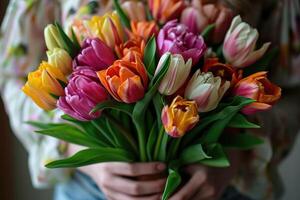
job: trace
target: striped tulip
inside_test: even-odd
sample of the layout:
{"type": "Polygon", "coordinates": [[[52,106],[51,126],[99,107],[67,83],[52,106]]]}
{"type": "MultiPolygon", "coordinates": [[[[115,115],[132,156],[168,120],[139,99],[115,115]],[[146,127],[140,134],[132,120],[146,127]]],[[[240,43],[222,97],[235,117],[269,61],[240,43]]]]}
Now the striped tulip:
{"type": "Polygon", "coordinates": [[[142,2],[134,1],[125,1],[121,6],[127,16],[129,17],[130,21],[146,21],[147,18],[146,17],[145,7],[143,3],[142,2]]]}
{"type": "Polygon", "coordinates": [[[157,22],[161,24],[163,24],[170,20],[177,18],[185,7],[184,2],[183,0],[148,0],[148,5],[152,14],[152,15],[157,22]]]}
{"type": "Polygon", "coordinates": [[[111,48],[114,49],[115,45],[118,45],[122,43],[125,37],[123,28],[122,27],[121,22],[117,14],[115,13],[109,13],[102,16],[95,16],[90,19],[92,20],[89,20],[88,25],[90,28],[94,36],[98,37],[107,45],[111,48]]]}
{"type": "Polygon", "coordinates": [[[53,66],[46,62],[42,62],[37,70],[28,74],[28,79],[26,83],[22,89],[24,93],[28,96],[41,108],[48,111],[56,108],[57,98],[64,95],[64,89],[62,85],[67,83],[67,80],[59,68],[53,66]]]}
{"type": "Polygon", "coordinates": [[[179,54],[172,55],[169,53],[165,53],[161,58],[158,64],[155,74],[157,74],[161,69],[162,65],[165,61],[168,56],[171,56],[171,61],[167,72],[162,80],[158,89],[161,94],[167,95],[171,95],[173,94],[184,84],[190,73],[192,65],[192,61],[191,57],[186,63],[184,60],[183,56],[179,54]]]}
{"type": "Polygon", "coordinates": [[[241,68],[246,67],[252,64],[261,58],[265,53],[270,45],[270,43],[265,43],[259,50],[255,50],[257,41],[259,36],[258,31],[254,29],[248,24],[242,21],[240,16],[236,16],[233,20],[231,25],[225,37],[223,49],[223,53],[225,58],[227,62],[233,65],[233,67],[241,68]]]}
{"type": "Polygon", "coordinates": [[[170,106],[167,105],[163,108],[161,117],[162,123],[166,132],[172,137],[181,137],[183,136],[196,125],[199,120],[199,116],[197,110],[197,105],[195,101],[188,101],[179,96],[177,96],[173,101],[170,106]]]}
{"type": "Polygon", "coordinates": [[[107,90],[111,95],[115,99],[120,102],[131,103],[137,102],[139,100],[144,97],[145,90],[148,84],[148,80],[147,73],[141,59],[138,55],[133,53],[135,56],[128,56],[135,59],[124,59],[115,61],[113,65],[111,65],[108,69],[97,72],[97,74],[102,84],[107,90]]]}
{"type": "Polygon", "coordinates": [[[230,82],[226,81],[222,83],[222,81],[221,77],[214,77],[214,75],[210,72],[205,73],[201,73],[200,70],[197,70],[188,84],[185,91],[185,98],[191,100],[195,100],[198,106],[198,111],[201,112],[208,112],[216,108],[225,93],[229,88],[230,86],[230,82]]]}
{"type": "Polygon", "coordinates": [[[253,74],[243,79],[238,82],[233,90],[233,95],[243,96],[249,98],[256,100],[256,102],[252,103],[249,105],[243,108],[242,112],[247,115],[255,114],[255,113],[259,111],[263,111],[271,108],[273,104],[277,102],[280,98],[281,96],[281,88],[271,83],[267,78],[267,72],[260,72],[253,74]]]}
{"type": "Polygon", "coordinates": [[[51,52],[51,50],[47,51],[47,55],[49,64],[60,69],[62,73],[66,76],[68,76],[72,71],[72,59],[70,55],[63,49],[58,48],[54,48],[51,52]]]}

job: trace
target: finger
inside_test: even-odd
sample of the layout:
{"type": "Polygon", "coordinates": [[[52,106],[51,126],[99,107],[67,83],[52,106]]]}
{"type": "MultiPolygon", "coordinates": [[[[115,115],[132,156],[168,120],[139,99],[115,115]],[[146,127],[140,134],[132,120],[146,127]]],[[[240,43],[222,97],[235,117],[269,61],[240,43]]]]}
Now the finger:
{"type": "Polygon", "coordinates": [[[143,196],[139,197],[125,194],[116,192],[112,190],[105,190],[105,194],[108,200],[160,200],[161,196],[161,194],[156,194],[147,196],[143,196]]]}
{"type": "Polygon", "coordinates": [[[150,195],[160,193],[164,192],[163,191],[166,180],[165,178],[149,181],[137,181],[118,176],[111,176],[110,181],[103,183],[103,187],[104,187],[119,193],[124,193],[124,194],[137,196],[144,195],[150,195]]]}
{"type": "Polygon", "coordinates": [[[186,185],[185,185],[176,193],[169,199],[171,200],[176,200],[189,199],[198,192],[199,192],[201,185],[204,183],[206,179],[206,174],[201,171],[197,172],[195,172],[193,176],[191,178],[186,185]]]}
{"type": "Polygon", "coordinates": [[[106,170],[111,173],[117,175],[119,175],[131,177],[135,177],[139,176],[157,174],[162,172],[166,169],[166,165],[162,163],[157,162],[147,163],[126,163],[117,162],[113,163],[110,163],[105,166],[106,170]]]}
{"type": "Polygon", "coordinates": [[[204,200],[215,199],[216,195],[215,197],[215,189],[211,186],[208,184],[203,185],[200,189],[200,191],[195,194],[191,199],[192,200],[204,200]]]}

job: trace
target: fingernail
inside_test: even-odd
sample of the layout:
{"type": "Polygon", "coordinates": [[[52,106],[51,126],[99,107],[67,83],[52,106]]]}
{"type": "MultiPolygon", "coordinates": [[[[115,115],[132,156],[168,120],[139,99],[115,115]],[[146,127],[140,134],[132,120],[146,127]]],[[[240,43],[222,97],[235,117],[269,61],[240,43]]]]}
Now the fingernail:
{"type": "Polygon", "coordinates": [[[160,171],[162,171],[166,169],[166,165],[162,163],[161,163],[157,165],[157,169],[160,171]]]}

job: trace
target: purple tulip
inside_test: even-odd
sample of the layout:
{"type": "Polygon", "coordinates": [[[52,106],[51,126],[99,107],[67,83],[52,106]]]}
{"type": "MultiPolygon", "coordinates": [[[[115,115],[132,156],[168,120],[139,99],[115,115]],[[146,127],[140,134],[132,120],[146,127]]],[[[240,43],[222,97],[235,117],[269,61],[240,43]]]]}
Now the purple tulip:
{"type": "Polygon", "coordinates": [[[190,57],[193,61],[193,65],[197,64],[199,60],[204,54],[206,50],[206,45],[202,36],[196,35],[189,30],[187,26],[183,25],[184,24],[177,23],[177,20],[172,20],[166,24],[160,31],[157,40],[159,52],[160,56],[167,52],[174,54],[181,54],[186,62],[190,57]]]}
{"type": "Polygon", "coordinates": [[[65,96],[61,96],[57,104],[58,108],[62,110],[65,113],[81,121],[87,121],[92,120],[100,116],[101,112],[89,113],[97,104],[102,102],[108,99],[109,97],[106,91],[102,86],[95,72],[91,70],[84,66],[82,69],[74,71],[72,75],[68,85],[65,89],[65,96]]]}
{"type": "Polygon", "coordinates": [[[103,42],[98,38],[96,38],[92,39],[88,38],[83,43],[82,49],[79,55],[78,55],[73,63],[73,66],[74,70],[82,66],[86,66],[90,67],[93,71],[99,71],[108,68],[116,59],[114,54],[111,48],[110,48],[103,42]]]}

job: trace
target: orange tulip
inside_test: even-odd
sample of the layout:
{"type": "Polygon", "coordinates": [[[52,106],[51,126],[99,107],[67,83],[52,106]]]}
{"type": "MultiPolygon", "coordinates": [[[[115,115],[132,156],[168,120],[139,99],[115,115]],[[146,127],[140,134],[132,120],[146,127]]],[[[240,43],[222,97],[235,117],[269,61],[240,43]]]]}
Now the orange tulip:
{"type": "Polygon", "coordinates": [[[118,46],[115,47],[115,50],[119,58],[124,58],[122,57],[128,56],[128,54],[134,55],[132,53],[136,54],[141,58],[143,58],[145,46],[145,41],[140,37],[135,37],[130,39],[127,42],[123,43],[118,46]]]}
{"type": "Polygon", "coordinates": [[[196,125],[199,120],[199,116],[197,110],[197,105],[195,101],[188,101],[179,96],[177,96],[173,101],[170,106],[165,106],[162,111],[162,117],[161,115],[162,122],[166,132],[171,136],[174,137],[180,137],[184,136],[186,132],[190,130],[196,125]]]}
{"type": "Polygon", "coordinates": [[[139,22],[133,21],[131,23],[131,28],[133,36],[139,36],[143,38],[146,42],[152,35],[157,35],[159,29],[155,21],[143,21],[139,22]]]}
{"type": "Polygon", "coordinates": [[[239,81],[236,85],[233,91],[234,96],[235,95],[242,96],[256,100],[256,102],[252,103],[249,105],[243,108],[242,112],[248,115],[256,113],[257,111],[261,111],[269,109],[280,99],[281,95],[281,88],[271,83],[267,78],[267,72],[259,72],[254,74],[253,74],[239,81]]]}
{"type": "Polygon", "coordinates": [[[223,81],[229,81],[231,84],[231,86],[234,86],[238,81],[242,79],[242,70],[238,70],[234,68],[229,64],[224,64],[219,62],[218,59],[219,58],[209,58],[205,60],[205,61],[203,69],[203,72],[212,72],[215,77],[217,76],[221,77],[223,81]]]}
{"type": "Polygon", "coordinates": [[[183,0],[148,0],[148,4],[153,17],[154,17],[155,20],[160,23],[163,24],[170,20],[175,19],[178,15],[179,17],[182,10],[183,10],[185,6],[183,0]]]}
{"type": "Polygon", "coordinates": [[[118,101],[128,103],[133,103],[139,100],[144,97],[145,90],[148,84],[148,80],[147,73],[143,64],[140,57],[135,53],[130,53],[133,55],[128,54],[130,58],[134,57],[134,59],[123,59],[115,61],[113,65],[111,65],[108,69],[97,72],[97,74],[102,84],[108,91],[112,96],[114,98],[118,101]]]}

